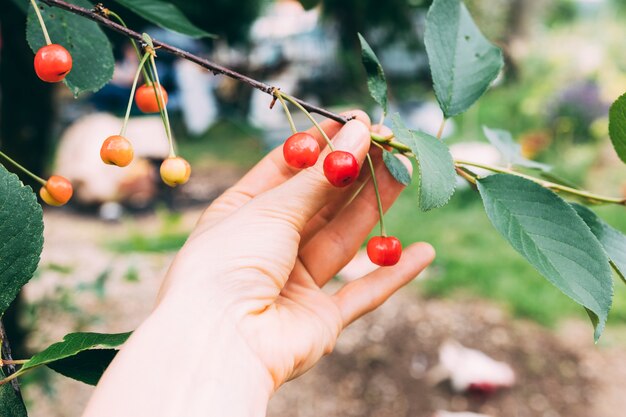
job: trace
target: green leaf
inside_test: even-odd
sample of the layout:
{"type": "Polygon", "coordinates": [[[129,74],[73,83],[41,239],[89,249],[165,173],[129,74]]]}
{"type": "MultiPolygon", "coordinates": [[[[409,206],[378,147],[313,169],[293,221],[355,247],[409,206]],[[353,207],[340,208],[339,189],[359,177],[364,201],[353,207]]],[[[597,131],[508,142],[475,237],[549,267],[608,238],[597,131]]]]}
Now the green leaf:
{"type": "Polygon", "coordinates": [[[387,86],[385,75],[382,66],[374,52],[360,33],[358,35],[361,46],[361,54],[362,62],[368,78],[368,87],[370,94],[379,105],[383,108],[383,112],[386,114],[388,109],[387,86]]]}
{"type": "Polygon", "coordinates": [[[392,153],[388,151],[384,150],[383,153],[383,160],[387,168],[396,181],[406,186],[410,185],[411,181],[411,175],[409,171],[405,165],[392,153]]]}
{"type": "Polygon", "coordinates": [[[524,256],[544,277],[572,299],[588,309],[595,325],[595,336],[596,342],[602,332],[611,306],[613,292],[612,277],[608,259],[601,245],[585,223],[570,205],[553,192],[532,181],[516,176],[504,174],[495,174],[479,180],[478,186],[488,217],[497,230],[507,239],[511,246],[524,256]]]}
{"type": "Polygon", "coordinates": [[[102,372],[108,365],[114,356],[115,352],[86,354],[85,352],[95,350],[103,350],[108,351],[113,350],[124,343],[131,333],[110,334],[90,333],[72,333],[65,336],[63,341],[55,343],[35,355],[20,368],[20,373],[42,365],[46,365],[64,375],[90,384],[98,380],[102,372]]]}
{"type": "MultiPolygon", "coordinates": [[[[111,44],[99,25],[88,19],[57,8],[53,8],[40,3],[43,17],[48,29],[52,42],[60,44],[68,50],[72,56],[73,64],[72,69],[64,81],[75,96],[87,91],[96,92],[112,79],[115,64],[111,44]]],[[[45,43],[43,34],[34,10],[30,6],[27,21],[27,41],[35,54],[45,43]]],[[[88,0],[71,0],[70,3],[89,9],[94,7],[88,0]]]]}
{"type": "Polygon", "coordinates": [[[312,9],[317,6],[320,2],[320,0],[300,0],[300,2],[305,10],[309,10],[312,9]]]}
{"type": "Polygon", "coordinates": [[[609,112],[609,135],[616,151],[621,160],[626,163],[626,94],[624,94],[615,101],[612,105],[609,112]]]}
{"type": "Polygon", "coordinates": [[[16,175],[10,173],[0,164],[0,318],[16,297],[20,290],[33,276],[38,264],[43,245],[43,212],[31,188],[23,185],[16,175]]]}
{"type": "Polygon", "coordinates": [[[92,350],[87,350],[77,353],[76,355],[47,364],[47,366],[62,375],[85,383],[91,385],[96,385],[104,372],[117,354],[118,350],[112,349],[96,349],[92,350]]]}
{"type": "MultiPolygon", "coordinates": [[[[0,416],[5,417],[27,417],[27,412],[20,394],[16,390],[12,383],[8,383],[6,384],[0,385],[0,416]]],[[[0,366],[0,379],[6,378],[6,375],[0,366]]]]}
{"type": "Polygon", "coordinates": [[[425,211],[444,206],[449,201],[455,190],[456,180],[454,163],[448,148],[444,142],[428,134],[407,129],[397,113],[392,118],[394,135],[401,142],[410,147],[418,163],[419,181],[419,203],[421,211],[425,211]]]}
{"type": "Polygon", "coordinates": [[[604,249],[615,269],[622,279],[626,281],[626,236],[605,222],[596,214],[591,209],[576,203],[570,203],[574,208],[596,237],[604,249]]]}
{"type": "Polygon", "coordinates": [[[174,5],[165,1],[155,0],[115,0],[115,1],[138,15],[160,27],[185,35],[195,38],[211,37],[215,38],[216,36],[201,29],[196,26],[174,5]]]}
{"type": "Polygon", "coordinates": [[[551,170],[551,166],[530,160],[522,156],[521,149],[521,145],[514,141],[510,132],[502,130],[494,129],[483,126],[483,131],[486,137],[493,146],[497,148],[504,158],[507,164],[510,165],[547,171],[551,170]]]}
{"type": "Polygon", "coordinates": [[[485,38],[475,24],[465,5],[459,0],[434,0],[426,18],[425,45],[429,60],[436,96],[440,106],[446,118],[460,114],[466,110],[483,94],[498,75],[503,66],[502,52],[485,38]]]}

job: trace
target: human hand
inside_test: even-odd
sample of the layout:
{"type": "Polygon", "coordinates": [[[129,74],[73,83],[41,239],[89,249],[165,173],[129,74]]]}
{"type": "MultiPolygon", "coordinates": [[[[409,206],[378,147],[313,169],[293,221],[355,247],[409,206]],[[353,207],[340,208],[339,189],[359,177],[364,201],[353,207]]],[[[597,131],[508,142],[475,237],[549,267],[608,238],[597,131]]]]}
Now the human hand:
{"type": "MultiPolygon", "coordinates": [[[[380,268],[360,279],[347,284],[333,295],[321,290],[355,254],[379,219],[375,196],[368,169],[363,169],[357,182],[348,188],[334,188],[324,177],[322,165],[327,149],[323,151],[316,166],[299,172],[287,167],[279,147],[272,152],[235,185],[214,202],[202,216],[196,228],[175,259],[164,281],[154,313],[135,333],[105,375],[89,410],[112,390],[113,379],[132,380],[146,393],[158,391],[163,379],[169,379],[166,371],[156,372],[148,366],[152,355],[145,352],[146,345],[158,349],[162,358],[179,357],[186,363],[167,365],[177,367],[174,394],[168,393],[169,402],[163,403],[162,397],[150,395],[149,407],[141,407],[137,398],[126,398],[126,404],[135,402],[134,415],[192,415],[249,416],[263,415],[270,395],[285,382],[300,375],[311,367],[325,354],[331,352],[341,331],[354,320],[377,307],[397,290],[411,280],[432,261],[435,253],[429,244],[419,243],[406,248],[399,263],[392,267],[380,268]],[[164,336],[177,339],[177,343],[162,340],[164,336]]],[[[361,165],[370,147],[370,121],[362,112],[351,112],[358,117],[344,126],[328,120],[321,125],[339,149],[351,152],[361,165]]],[[[394,180],[378,156],[375,168],[385,210],[395,201],[404,187],[394,180]]],[[[323,138],[313,128],[310,132],[324,146],[323,138]]],[[[388,135],[384,127],[373,127],[388,135]]]]}

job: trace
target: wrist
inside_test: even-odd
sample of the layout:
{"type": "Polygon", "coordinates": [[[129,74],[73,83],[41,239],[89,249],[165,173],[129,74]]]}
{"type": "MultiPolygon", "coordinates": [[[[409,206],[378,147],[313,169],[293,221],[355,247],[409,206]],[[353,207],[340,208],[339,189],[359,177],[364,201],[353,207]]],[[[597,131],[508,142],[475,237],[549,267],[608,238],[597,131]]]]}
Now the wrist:
{"type": "Polygon", "coordinates": [[[229,318],[214,312],[208,316],[199,316],[168,307],[167,303],[162,303],[135,332],[120,352],[103,377],[85,414],[91,416],[108,415],[193,416],[200,415],[222,417],[265,417],[268,402],[274,388],[274,383],[269,373],[239,334],[235,325],[229,318]],[[104,398],[115,398],[115,404],[105,401],[105,408],[101,408],[104,398]],[[89,413],[93,410],[107,410],[102,414],[89,413]]]}

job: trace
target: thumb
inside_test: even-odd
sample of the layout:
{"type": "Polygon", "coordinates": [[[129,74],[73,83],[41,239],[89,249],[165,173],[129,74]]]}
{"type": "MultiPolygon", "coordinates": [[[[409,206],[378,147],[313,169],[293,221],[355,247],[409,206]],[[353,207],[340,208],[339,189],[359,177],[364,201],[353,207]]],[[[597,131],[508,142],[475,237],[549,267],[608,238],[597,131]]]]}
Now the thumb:
{"type": "MultiPolygon", "coordinates": [[[[327,146],[320,156],[315,166],[301,172],[281,185],[265,193],[253,201],[248,209],[266,211],[273,217],[278,217],[288,221],[300,232],[309,220],[335,197],[350,190],[333,186],[325,176],[323,166],[325,158],[330,154],[330,150],[327,146]]],[[[337,133],[332,142],[336,151],[344,151],[353,155],[358,163],[360,171],[370,146],[370,135],[369,126],[358,120],[351,120],[337,133]]]]}

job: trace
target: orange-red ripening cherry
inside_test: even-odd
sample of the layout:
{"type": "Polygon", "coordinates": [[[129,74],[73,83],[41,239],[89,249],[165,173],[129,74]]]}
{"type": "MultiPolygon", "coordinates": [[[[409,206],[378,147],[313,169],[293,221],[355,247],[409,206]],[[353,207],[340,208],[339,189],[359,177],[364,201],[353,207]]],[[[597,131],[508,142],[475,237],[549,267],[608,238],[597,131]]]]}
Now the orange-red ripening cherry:
{"type": "Polygon", "coordinates": [[[132,162],[134,155],[133,147],[130,141],[124,137],[119,135],[114,135],[107,138],[103,143],[100,152],[101,159],[105,164],[114,165],[121,167],[124,167],[128,165],[132,162]]]}
{"type": "MultiPolygon", "coordinates": [[[[137,106],[142,112],[147,113],[156,113],[160,112],[155,91],[152,85],[144,84],[138,88],[135,94],[135,102],[137,106]]],[[[168,95],[166,91],[163,86],[159,85],[161,91],[163,95],[163,99],[164,103],[162,106],[164,108],[168,101],[168,95]]],[[[160,99],[160,93],[159,96],[160,99]]]]}
{"type": "Polygon", "coordinates": [[[301,169],[311,167],[316,163],[320,153],[320,146],[316,139],[308,133],[304,132],[298,132],[289,137],[283,145],[283,154],[286,162],[290,167],[301,169]]]}
{"type": "Polygon", "coordinates": [[[53,175],[48,180],[44,186],[40,190],[40,197],[48,204],[54,206],[61,206],[67,203],[71,198],[73,194],[73,188],[69,180],[61,176],[53,175]]]}
{"type": "Polygon", "coordinates": [[[388,236],[375,236],[370,239],[367,245],[367,253],[370,260],[375,264],[381,266],[391,266],[397,264],[402,254],[402,247],[400,242],[396,237],[388,236]]]}
{"type": "Polygon", "coordinates": [[[46,82],[54,83],[62,81],[70,71],[72,68],[72,58],[70,53],[62,46],[58,44],[50,44],[39,49],[35,56],[34,63],[35,72],[40,79],[46,82]]]}
{"type": "Polygon", "coordinates": [[[351,153],[337,150],[328,154],[324,161],[323,167],[324,173],[329,182],[336,187],[345,187],[353,183],[357,179],[359,172],[359,166],[357,160],[351,153]]]}
{"type": "Polygon", "coordinates": [[[170,157],[163,161],[160,167],[160,175],[165,184],[174,187],[180,184],[185,184],[189,179],[191,172],[191,166],[186,160],[180,157],[170,157]]]}

